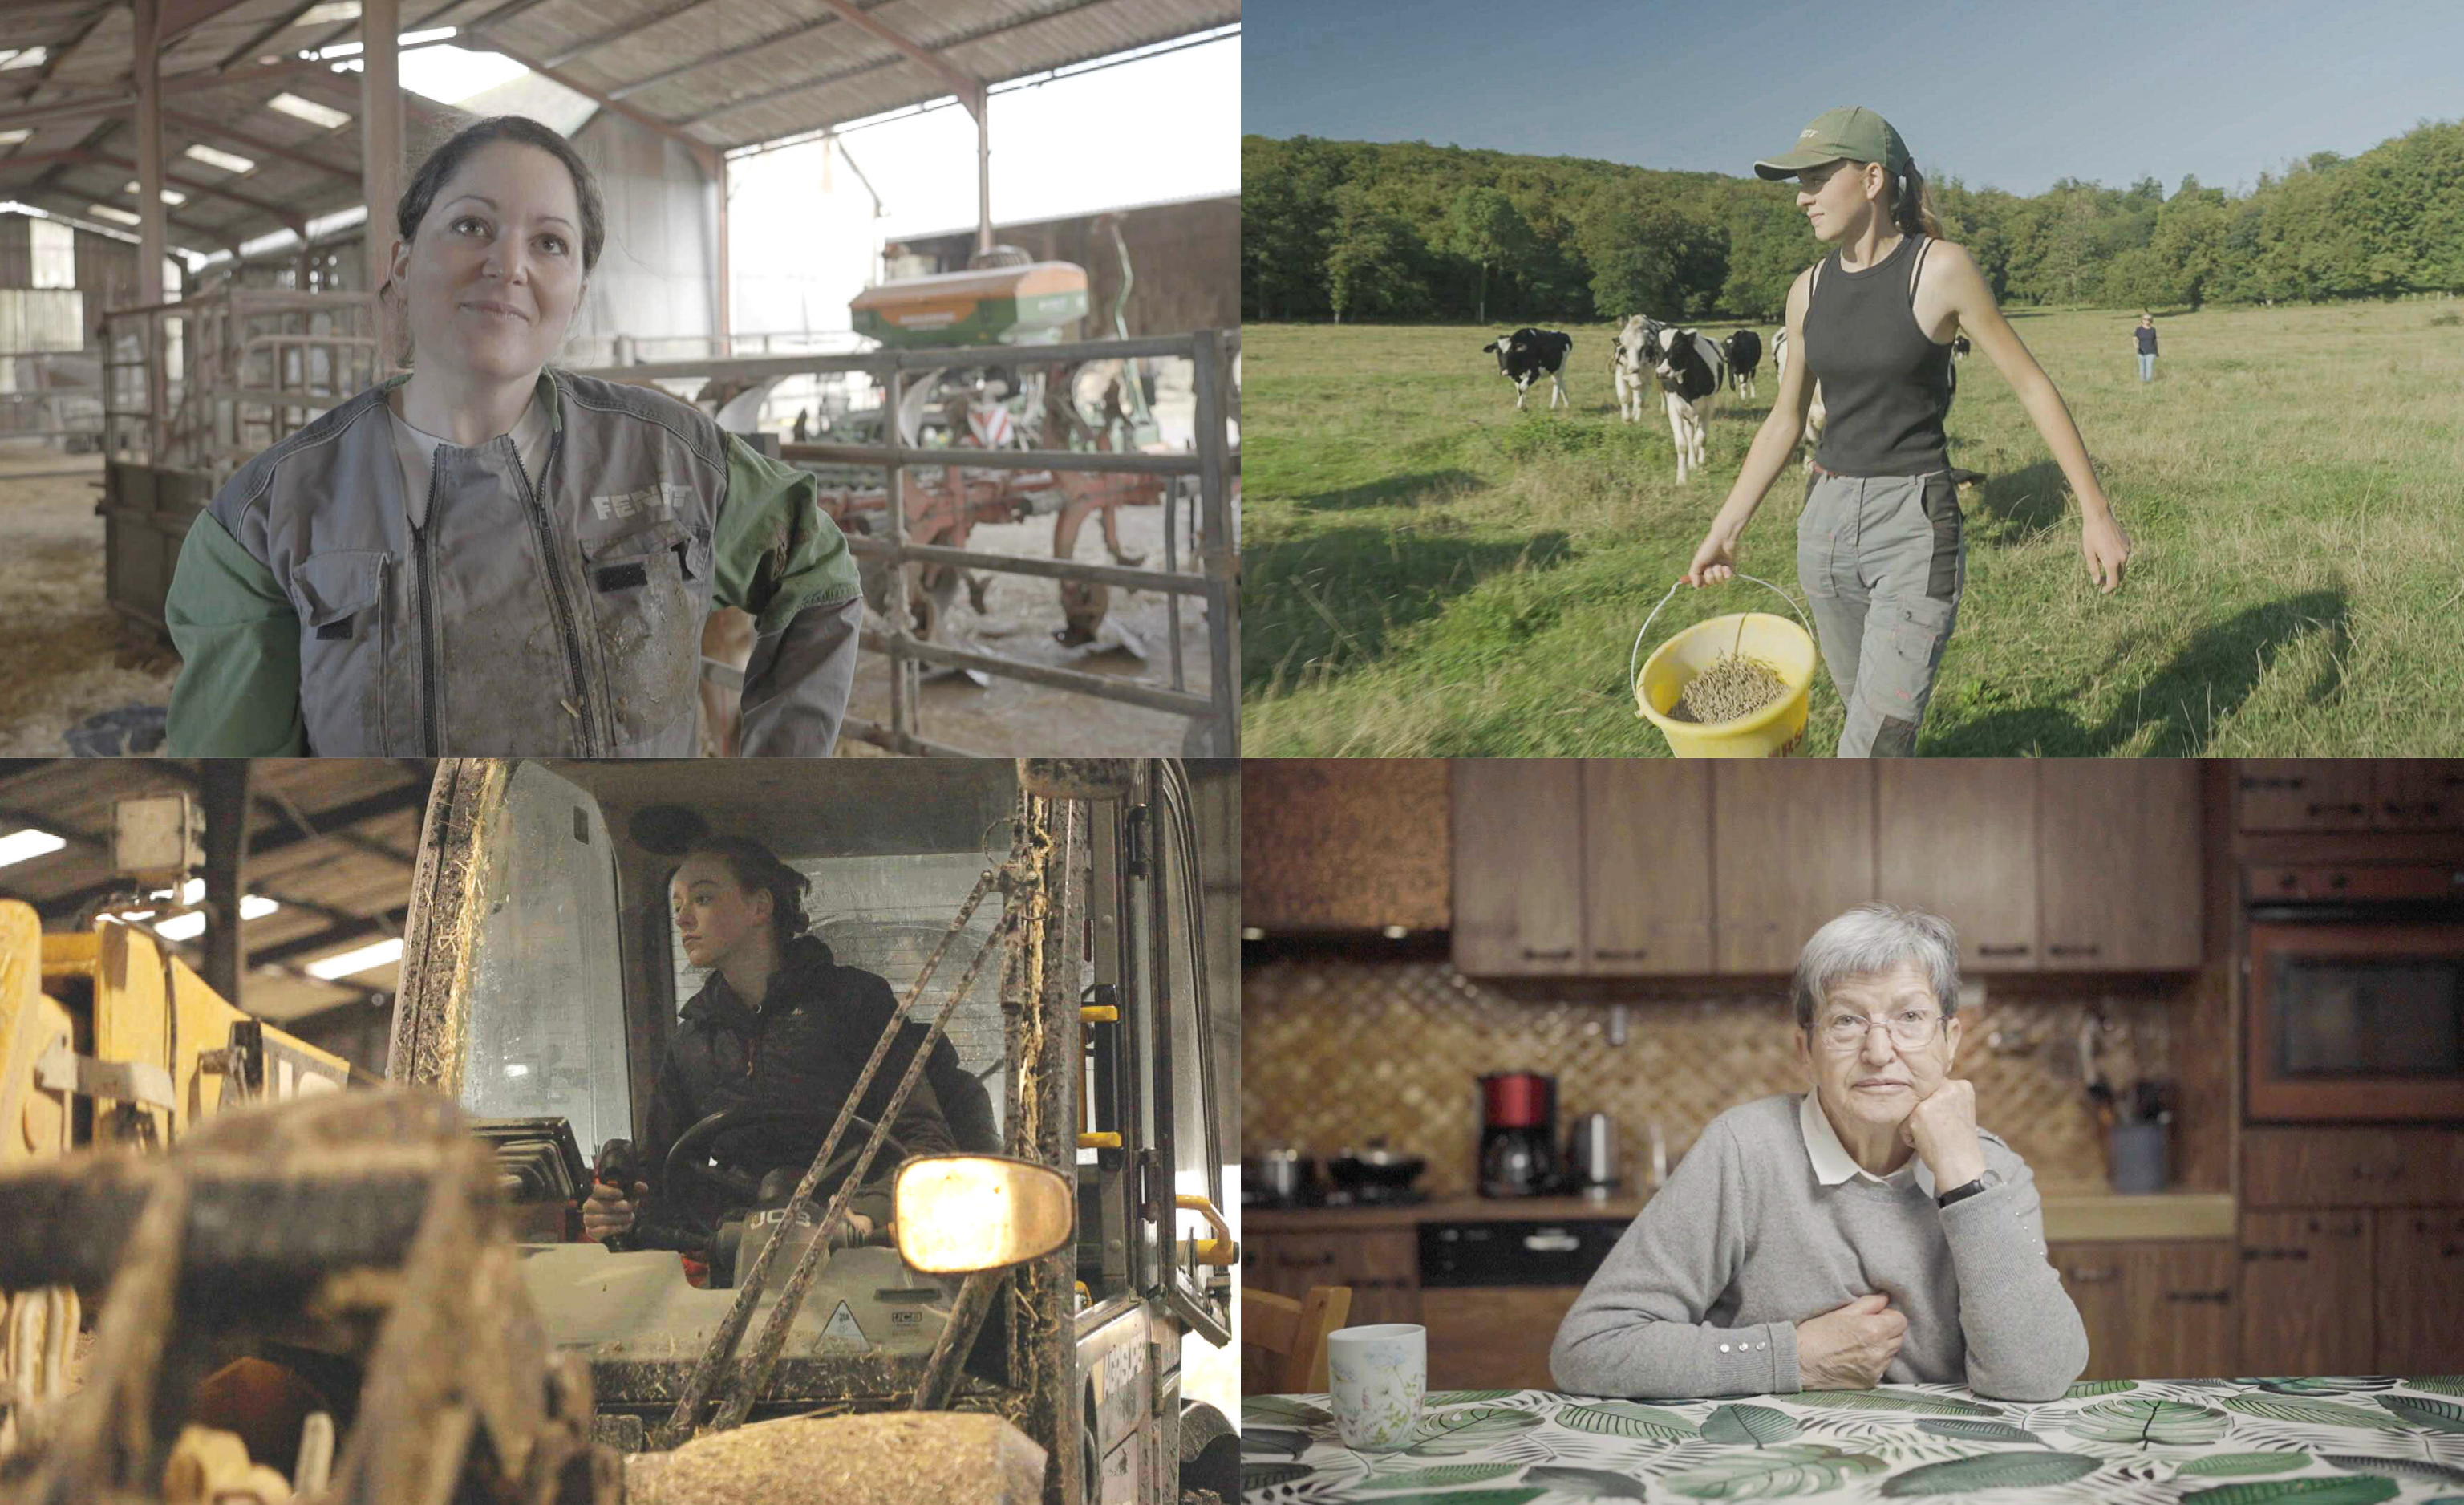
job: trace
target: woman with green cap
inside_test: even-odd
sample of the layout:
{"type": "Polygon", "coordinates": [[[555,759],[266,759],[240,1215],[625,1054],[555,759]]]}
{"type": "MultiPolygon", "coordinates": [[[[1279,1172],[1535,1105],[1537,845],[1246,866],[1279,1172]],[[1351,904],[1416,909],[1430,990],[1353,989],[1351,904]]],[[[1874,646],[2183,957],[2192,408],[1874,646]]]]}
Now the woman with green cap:
{"type": "Polygon", "coordinates": [[[1926,189],[1900,135],[1875,112],[1852,106],[1817,116],[1789,152],[1755,165],[1764,179],[1798,179],[1797,199],[1819,240],[1837,249],[1797,278],[1788,294],[1785,327],[1792,350],[1774,405],[1684,578],[1697,587],[1732,576],[1737,540],[1798,444],[1816,382],[1828,412],[1798,526],[1798,577],[1810,600],[1825,661],[1847,711],[1838,756],[1909,756],[1964,587],[1966,545],[1943,425],[1950,398],[1951,339],[1965,331],[2011,383],[2081,504],[2081,547],[2091,577],[2106,593],[2119,587],[2130,548],[2095,476],[2082,440],[2058,392],[1999,311],[1989,285],[1965,249],[1942,241],[1926,189]]]}

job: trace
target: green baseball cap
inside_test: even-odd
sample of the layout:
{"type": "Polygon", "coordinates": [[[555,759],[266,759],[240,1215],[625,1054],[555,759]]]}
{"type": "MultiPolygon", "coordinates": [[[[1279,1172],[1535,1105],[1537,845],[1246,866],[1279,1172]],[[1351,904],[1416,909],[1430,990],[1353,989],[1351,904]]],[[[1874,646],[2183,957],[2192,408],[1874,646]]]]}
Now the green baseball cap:
{"type": "Polygon", "coordinates": [[[1767,180],[1786,179],[1813,166],[1838,160],[1882,163],[1894,174],[1904,172],[1912,161],[1899,133],[1879,114],[1861,107],[1840,107],[1818,115],[1799,135],[1792,151],[1755,164],[1756,174],[1767,180]]]}

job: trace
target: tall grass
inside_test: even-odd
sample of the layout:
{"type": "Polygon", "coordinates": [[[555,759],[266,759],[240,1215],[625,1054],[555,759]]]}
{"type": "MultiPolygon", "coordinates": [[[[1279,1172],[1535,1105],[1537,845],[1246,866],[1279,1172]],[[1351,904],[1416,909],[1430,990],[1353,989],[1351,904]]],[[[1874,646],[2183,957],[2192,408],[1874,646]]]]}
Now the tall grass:
{"type": "MultiPolygon", "coordinates": [[[[1967,756],[2395,755],[2464,752],[2464,340],[2435,302],[2214,311],[2162,319],[2157,382],[2139,383],[2127,312],[2026,312],[2013,324],[2066,397],[2135,549],[2125,585],[2110,598],[2093,588],[2079,552],[2077,504],[2010,388],[1981,353],[1966,361],[1949,424],[1953,462],[1991,477],[1967,497],[1970,573],[1918,750],[1967,756]]],[[[1727,398],[1709,427],[1709,468],[1681,488],[1656,394],[1644,424],[1619,423],[1609,375],[1610,328],[1574,326],[1567,410],[1547,411],[1545,385],[1519,414],[1476,328],[1262,325],[1245,329],[1244,742],[1251,755],[1665,755],[1624,686],[1628,651],[1645,613],[1687,564],[1772,399],[1767,364],[1758,399],[1727,398]]],[[[1793,520],[1804,484],[1793,470],[1772,488],[1739,549],[1740,569],[1795,590],[1793,520]]],[[[1652,641],[1718,611],[1780,607],[1758,586],[1680,593],[1653,627],[1652,641]]],[[[1836,743],[1841,708],[1826,675],[1816,674],[1808,751],[1836,743]]]]}

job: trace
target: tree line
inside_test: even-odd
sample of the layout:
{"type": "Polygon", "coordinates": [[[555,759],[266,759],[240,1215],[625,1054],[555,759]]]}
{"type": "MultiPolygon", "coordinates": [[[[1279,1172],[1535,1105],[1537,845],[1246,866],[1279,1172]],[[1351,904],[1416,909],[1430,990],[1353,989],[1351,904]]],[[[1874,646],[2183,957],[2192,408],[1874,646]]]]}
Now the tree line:
{"type": "MultiPolygon", "coordinates": [[[[1779,321],[1792,278],[1822,253],[1787,185],[1703,172],[1662,171],[1595,160],[1525,156],[1464,148],[1243,136],[1242,290],[1245,317],[1262,321],[1362,318],[1451,321],[1612,320],[1640,310],[1666,319],[1779,321]]],[[[1947,238],[1969,248],[2002,302],[2138,308],[2391,297],[2464,286],[2464,122],[2426,122],[2354,158],[2321,151],[2238,194],[2187,178],[2169,196],[2153,177],[2121,189],[2069,178],[2030,198],[1947,177],[1932,184],[1947,238]]]]}

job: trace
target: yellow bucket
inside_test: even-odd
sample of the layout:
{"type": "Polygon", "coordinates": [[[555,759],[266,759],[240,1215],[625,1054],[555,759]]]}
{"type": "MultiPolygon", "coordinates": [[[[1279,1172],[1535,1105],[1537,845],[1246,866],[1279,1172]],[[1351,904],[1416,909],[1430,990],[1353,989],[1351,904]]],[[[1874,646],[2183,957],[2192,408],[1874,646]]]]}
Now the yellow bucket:
{"type": "MultiPolygon", "coordinates": [[[[1683,631],[1656,649],[1637,674],[1630,654],[1630,677],[1639,716],[1658,726],[1676,758],[1754,758],[1787,756],[1797,747],[1807,723],[1817,651],[1809,627],[1768,612],[1724,614],[1683,631]],[[1748,716],[1722,722],[1699,723],[1672,716],[1683,689],[1724,653],[1738,652],[1767,663],[1778,674],[1787,691],[1778,701],[1748,716]]],[[[1738,576],[1770,587],[1795,610],[1793,598],[1755,577],[1738,576]]],[[[1657,606],[1636,639],[1635,655],[1659,610],[1657,606]]]]}

